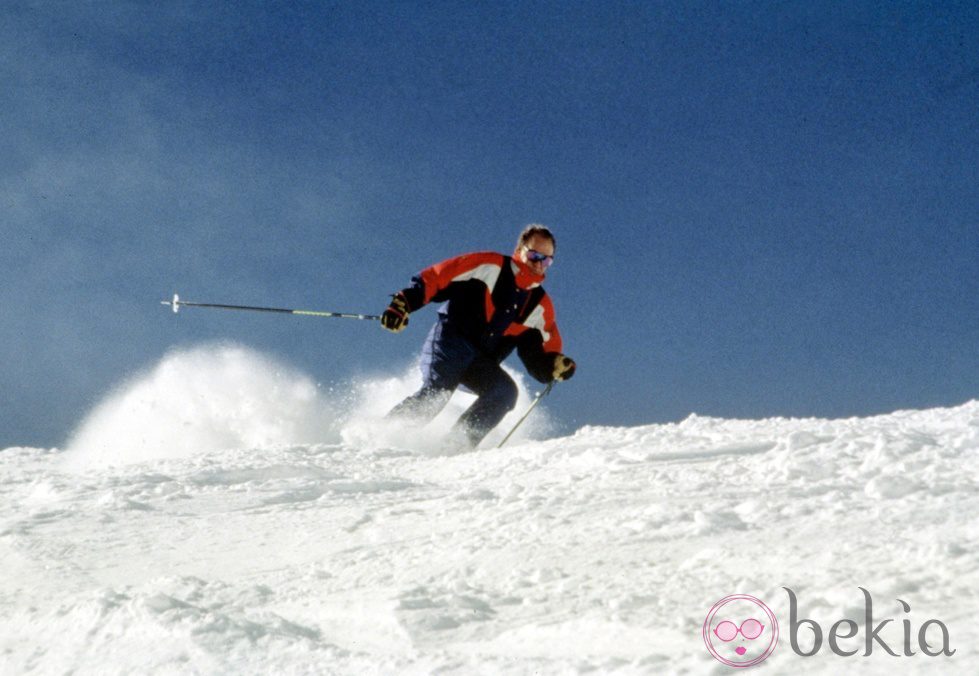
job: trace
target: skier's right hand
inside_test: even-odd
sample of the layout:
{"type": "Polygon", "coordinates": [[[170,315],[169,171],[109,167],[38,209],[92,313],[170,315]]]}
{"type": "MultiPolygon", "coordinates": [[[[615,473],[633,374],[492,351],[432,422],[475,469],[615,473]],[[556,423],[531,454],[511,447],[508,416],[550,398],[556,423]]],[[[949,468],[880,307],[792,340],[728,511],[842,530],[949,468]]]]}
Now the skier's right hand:
{"type": "Polygon", "coordinates": [[[397,333],[403,330],[407,325],[409,321],[409,312],[406,298],[403,292],[399,292],[392,297],[392,301],[381,317],[381,321],[382,327],[392,332],[397,333]]]}

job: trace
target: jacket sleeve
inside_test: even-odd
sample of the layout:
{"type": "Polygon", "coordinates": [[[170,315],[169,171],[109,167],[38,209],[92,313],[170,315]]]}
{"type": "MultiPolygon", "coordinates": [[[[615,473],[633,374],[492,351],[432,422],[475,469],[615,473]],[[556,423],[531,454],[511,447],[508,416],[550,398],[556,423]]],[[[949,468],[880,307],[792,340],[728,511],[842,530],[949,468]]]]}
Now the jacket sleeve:
{"type": "Polygon", "coordinates": [[[553,378],[554,359],[562,350],[562,340],[556,322],[554,308],[549,298],[545,293],[538,306],[523,323],[528,328],[518,337],[517,346],[518,355],[533,378],[543,383],[549,383],[553,378]]]}
{"type": "Polygon", "coordinates": [[[488,251],[464,254],[442,261],[424,269],[412,278],[412,285],[402,290],[407,300],[409,312],[414,312],[430,302],[446,300],[446,291],[453,282],[475,279],[483,281],[491,290],[499,274],[502,256],[488,251]]]}

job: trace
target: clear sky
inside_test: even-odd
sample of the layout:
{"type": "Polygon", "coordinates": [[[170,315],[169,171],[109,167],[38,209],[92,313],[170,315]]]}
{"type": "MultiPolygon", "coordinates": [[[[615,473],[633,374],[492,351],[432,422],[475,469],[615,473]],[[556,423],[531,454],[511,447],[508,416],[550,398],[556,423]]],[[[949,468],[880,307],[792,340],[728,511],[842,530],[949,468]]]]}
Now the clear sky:
{"type": "Polygon", "coordinates": [[[279,356],[327,385],[407,367],[416,356],[435,311],[426,307],[397,337],[365,322],[188,310],[176,317],[158,302],[178,292],[188,300],[378,313],[417,269],[470,249],[510,251],[521,225],[543,221],[558,234],[557,258],[545,285],[554,300],[567,352],[580,363],[577,376],[550,395],[549,408],[568,431],[584,424],[639,424],[681,419],[691,412],[728,417],[847,416],[960,403],[979,396],[979,6],[974,2],[342,2],[278,3],[13,2],[0,6],[0,445],[60,446],[74,425],[112,386],[175,348],[224,337],[279,356]]]}

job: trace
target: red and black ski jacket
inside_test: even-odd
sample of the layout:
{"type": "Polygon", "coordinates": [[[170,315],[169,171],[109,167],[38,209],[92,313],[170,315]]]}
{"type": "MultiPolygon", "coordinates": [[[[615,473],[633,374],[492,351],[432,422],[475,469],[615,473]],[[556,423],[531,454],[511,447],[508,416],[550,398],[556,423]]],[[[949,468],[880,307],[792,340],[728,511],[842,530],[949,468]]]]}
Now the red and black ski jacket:
{"type": "Polygon", "coordinates": [[[531,375],[541,382],[550,382],[552,374],[554,356],[562,351],[562,342],[555,320],[554,304],[540,285],[544,278],[511,256],[492,252],[476,252],[457,256],[428,267],[412,278],[413,285],[402,290],[411,313],[432,301],[445,303],[439,310],[440,321],[448,322],[483,353],[501,362],[515,349],[531,375]]]}

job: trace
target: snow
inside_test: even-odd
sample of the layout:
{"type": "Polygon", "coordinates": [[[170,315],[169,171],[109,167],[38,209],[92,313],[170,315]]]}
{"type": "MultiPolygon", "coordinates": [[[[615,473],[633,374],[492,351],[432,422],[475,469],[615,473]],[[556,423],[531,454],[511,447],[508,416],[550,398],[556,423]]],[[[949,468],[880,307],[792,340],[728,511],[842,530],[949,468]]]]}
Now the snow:
{"type": "MultiPolygon", "coordinates": [[[[749,594],[766,601],[780,621],[781,643],[761,668],[777,673],[974,673],[979,655],[979,629],[972,620],[979,600],[979,404],[841,420],[801,419],[725,420],[693,415],[678,423],[632,427],[584,427],[568,437],[532,440],[524,436],[497,450],[491,438],[478,450],[461,454],[438,444],[448,425],[468,401],[464,394],[426,431],[380,430],[376,418],[417,385],[413,369],[396,378],[365,377],[341,395],[267,356],[237,345],[208,345],[173,353],[108,396],[79,427],[65,449],[7,448],[0,455],[0,673],[319,673],[580,674],[732,673],[708,653],[700,631],[710,607],[729,594],[749,594]],[[809,659],[790,650],[788,601],[784,586],[796,592],[800,616],[818,621],[825,635],[838,619],[864,620],[863,586],[873,594],[875,622],[894,618],[879,634],[900,653],[903,620],[916,629],[933,617],[947,624],[954,657],[891,657],[881,649],[862,657],[864,628],[851,645],[862,648],[856,657],[837,657],[826,647],[809,659]]],[[[549,434],[545,409],[530,417],[522,434],[549,434]]],[[[511,421],[524,411],[536,389],[520,379],[521,399],[511,421]]]]}

